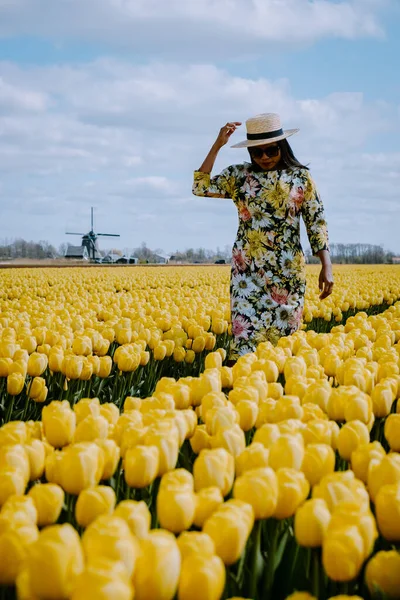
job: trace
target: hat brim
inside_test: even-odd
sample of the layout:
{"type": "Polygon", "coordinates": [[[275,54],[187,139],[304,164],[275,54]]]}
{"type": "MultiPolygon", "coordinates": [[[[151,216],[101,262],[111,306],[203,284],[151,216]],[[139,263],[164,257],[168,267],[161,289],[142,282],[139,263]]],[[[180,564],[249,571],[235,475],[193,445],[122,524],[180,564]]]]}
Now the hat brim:
{"type": "Polygon", "coordinates": [[[297,133],[300,129],[290,129],[284,131],[282,135],[273,138],[254,140],[250,140],[246,139],[236,144],[231,146],[231,148],[238,148],[251,147],[263,145],[268,144],[285,139],[297,133]]]}

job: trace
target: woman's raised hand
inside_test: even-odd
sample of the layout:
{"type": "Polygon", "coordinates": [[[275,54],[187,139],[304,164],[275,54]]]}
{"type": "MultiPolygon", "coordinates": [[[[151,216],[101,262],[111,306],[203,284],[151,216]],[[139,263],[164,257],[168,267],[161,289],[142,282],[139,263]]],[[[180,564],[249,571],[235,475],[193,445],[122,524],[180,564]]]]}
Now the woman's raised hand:
{"type": "Polygon", "coordinates": [[[241,122],[228,122],[226,125],[221,128],[216,141],[216,144],[221,147],[225,145],[229,140],[231,136],[235,131],[241,124],[241,122]]]}

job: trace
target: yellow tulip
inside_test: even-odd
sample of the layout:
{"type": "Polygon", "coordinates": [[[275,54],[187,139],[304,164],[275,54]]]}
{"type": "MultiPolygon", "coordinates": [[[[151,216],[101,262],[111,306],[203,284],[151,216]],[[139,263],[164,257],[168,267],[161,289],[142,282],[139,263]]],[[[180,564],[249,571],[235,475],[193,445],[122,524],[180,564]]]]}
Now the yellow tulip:
{"type": "Polygon", "coordinates": [[[378,535],[375,519],[370,510],[364,507],[360,507],[356,502],[351,503],[343,503],[337,507],[333,511],[326,535],[329,536],[331,531],[355,525],[364,541],[364,557],[367,558],[371,553],[378,535]]]}
{"type": "Polygon", "coordinates": [[[66,401],[54,401],[43,408],[42,413],[43,432],[48,442],[55,448],[61,448],[71,443],[75,432],[76,424],[76,418],[75,414],[71,409],[69,403],[66,401]]]}
{"type": "Polygon", "coordinates": [[[368,509],[370,502],[369,496],[364,484],[360,481],[354,478],[354,473],[351,471],[337,472],[324,476],[319,483],[313,487],[312,494],[312,498],[321,498],[325,500],[331,512],[343,503],[356,503],[361,508],[368,509]]]}
{"type": "Polygon", "coordinates": [[[174,535],[168,532],[161,530],[149,531],[149,535],[140,542],[141,552],[136,567],[133,580],[135,592],[135,600],[172,600],[177,592],[181,568],[181,558],[177,542],[174,535]]]}
{"type": "Polygon", "coordinates": [[[160,454],[158,446],[144,446],[138,445],[138,446],[128,449],[125,455],[124,462],[124,473],[126,482],[129,487],[136,488],[142,488],[146,487],[152,483],[158,475],[160,468],[160,454]]]}
{"type": "Polygon", "coordinates": [[[400,414],[390,414],[385,421],[384,432],[385,437],[392,451],[396,452],[400,452],[400,414]]]}
{"type": "Polygon", "coordinates": [[[264,423],[261,427],[257,429],[253,438],[253,442],[261,443],[265,448],[269,450],[276,441],[280,438],[281,434],[279,427],[275,424],[269,423],[264,423]]]}
{"type": "Polygon", "coordinates": [[[23,525],[17,525],[0,536],[0,585],[14,585],[18,575],[25,561],[29,551],[29,547],[38,539],[39,533],[35,524],[25,524],[23,525]]]}
{"type": "Polygon", "coordinates": [[[394,401],[393,392],[391,388],[383,382],[377,384],[374,388],[371,393],[371,397],[373,410],[375,417],[382,418],[388,416],[390,413],[393,402],[394,401]]]}
{"type": "MultiPolygon", "coordinates": [[[[294,592],[294,593],[287,597],[286,600],[317,600],[316,598],[307,592],[294,592]]],[[[233,600],[235,599],[230,599],[233,600]]]]}
{"type": "Polygon", "coordinates": [[[75,508],[75,514],[77,522],[80,526],[85,528],[100,515],[107,514],[112,514],[116,501],[116,496],[114,491],[111,487],[99,485],[92,488],[82,490],[78,497],[75,508]]]}
{"type": "Polygon", "coordinates": [[[369,492],[372,502],[375,502],[377,494],[382,487],[387,484],[395,484],[400,483],[400,454],[392,453],[376,461],[371,461],[368,470],[367,483],[369,492]]]}
{"type": "Polygon", "coordinates": [[[269,451],[259,442],[254,442],[247,447],[235,458],[235,468],[237,477],[241,475],[246,471],[257,468],[267,467],[268,465],[269,451]]]}
{"type": "Polygon", "coordinates": [[[379,462],[386,455],[385,451],[380,442],[375,441],[367,444],[363,444],[357,447],[351,454],[351,467],[356,477],[367,484],[369,464],[373,461],[379,462]]]}
{"type": "Polygon", "coordinates": [[[43,374],[46,369],[48,364],[48,360],[46,354],[40,354],[34,351],[29,357],[27,366],[27,370],[28,374],[32,377],[39,377],[43,374]]]}
{"type": "Polygon", "coordinates": [[[376,518],[381,535],[387,540],[395,542],[400,540],[400,524],[399,520],[400,512],[400,483],[396,484],[390,484],[382,486],[376,496],[375,501],[376,518]]]}
{"type": "Polygon", "coordinates": [[[236,480],[234,484],[233,493],[234,498],[247,502],[252,506],[255,520],[266,519],[274,515],[277,507],[278,497],[278,481],[277,476],[271,468],[265,467],[246,471],[240,476],[236,480]]]}
{"type": "Polygon", "coordinates": [[[369,443],[370,439],[369,432],[367,426],[361,421],[354,420],[345,424],[340,430],[338,438],[338,450],[341,457],[346,460],[349,461],[353,452],[361,445],[369,443]]]}
{"type": "Polygon", "coordinates": [[[310,487],[308,482],[303,473],[294,469],[288,468],[281,468],[276,472],[278,494],[276,508],[274,514],[275,518],[280,519],[285,519],[294,515],[297,509],[306,499],[308,495],[310,487]]]}
{"type": "Polygon", "coordinates": [[[140,551],[138,540],[133,536],[127,523],[121,518],[111,515],[101,515],[91,522],[83,534],[82,539],[82,544],[87,564],[99,558],[106,558],[111,561],[120,561],[124,566],[127,574],[130,578],[134,571],[138,556],[140,551]]]}
{"type": "Polygon", "coordinates": [[[332,580],[343,582],[350,581],[356,578],[362,566],[364,559],[364,544],[363,539],[356,526],[349,525],[332,531],[325,538],[323,542],[323,547],[322,560],[325,571],[332,580]]]}
{"type": "Polygon", "coordinates": [[[126,500],[119,502],[114,511],[114,516],[121,518],[127,523],[132,534],[140,539],[145,538],[149,532],[151,521],[151,515],[149,510],[144,501],[126,500]]]}
{"type": "Polygon", "coordinates": [[[196,504],[196,498],[193,490],[189,489],[185,486],[172,485],[160,488],[157,495],[157,514],[161,527],[176,534],[181,532],[190,528],[194,520],[196,504]]]}
{"type": "Polygon", "coordinates": [[[24,446],[26,452],[28,456],[30,467],[30,480],[33,481],[41,478],[44,472],[45,466],[45,460],[46,456],[44,443],[40,440],[34,439],[24,446]]]}
{"type": "Polygon", "coordinates": [[[319,547],[321,546],[331,518],[331,514],[324,499],[317,498],[308,500],[298,508],[295,514],[294,526],[294,530],[297,543],[301,546],[310,547],[319,547]]]}
{"type": "Polygon", "coordinates": [[[245,449],[246,445],[244,432],[239,425],[234,425],[228,428],[219,428],[214,436],[211,436],[210,443],[212,448],[224,448],[235,457],[241,453],[245,449]]]}
{"type": "Polygon", "coordinates": [[[0,506],[2,506],[9,497],[15,494],[19,495],[23,495],[27,484],[27,479],[25,475],[21,470],[11,467],[2,467],[0,470],[0,506]]]}
{"type": "Polygon", "coordinates": [[[109,377],[112,367],[112,360],[110,356],[100,356],[100,361],[98,375],[100,378],[105,379],[109,377]]]}
{"type": "Polygon", "coordinates": [[[387,598],[395,600],[399,597],[400,583],[400,555],[398,551],[393,550],[381,551],[376,553],[367,564],[365,572],[365,579],[371,594],[373,594],[378,590],[387,596],[387,598]]]}
{"type": "Polygon", "coordinates": [[[60,464],[60,475],[62,486],[66,492],[77,495],[84,489],[97,485],[101,478],[104,468],[104,455],[102,449],[94,443],[88,442],[82,442],[71,445],[63,451],[63,455],[60,464]]]}
{"type": "Polygon", "coordinates": [[[335,471],[335,454],[332,448],[326,444],[309,444],[305,450],[303,461],[301,466],[301,470],[305,475],[311,487],[315,485],[326,475],[335,471]]]}
{"type": "Polygon", "coordinates": [[[123,567],[119,562],[111,562],[100,557],[89,564],[77,579],[71,596],[71,600],[132,600],[134,592],[132,584],[123,567]]]}
{"type": "Polygon", "coordinates": [[[20,373],[14,373],[8,374],[7,381],[7,393],[13,396],[19,395],[22,391],[24,387],[25,381],[25,377],[20,373]]]}
{"type": "Polygon", "coordinates": [[[88,416],[96,417],[100,416],[100,402],[98,398],[82,398],[74,405],[73,409],[76,416],[76,423],[79,424],[88,416]]]}
{"type": "Polygon", "coordinates": [[[203,527],[204,523],[223,502],[223,496],[219,487],[206,487],[199,490],[196,494],[196,502],[194,520],[194,525],[199,528],[203,527]]]}
{"type": "Polygon", "coordinates": [[[189,556],[183,560],[182,565],[178,591],[178,600],[220,600],[225,586],[225,569],[224,564],[219,556],[203,556],[202,554],[189,556]]]}
{"type": "Polygon", "coordinates": [[[213,540],[216,548],[216,553],[223,561],[227,565],[232,565],[238,560],[244,550],[254,522],[254,513],[251,505],[234,498],[223,504],[208,518],[203,527],[203,531],[209,535],[213,540]]]}
{"type": "Polygon", "coordinates": [[[215,553],[215,546],[213,541],[205,532],[191,531],[184,531],[178,537],[177,541],[182,560],[191,555],[213,556],[215,553]]]}
{"type": "Polygon", "coordinates": [[[300,434],[294,435],[284,434],[270,447],[269,464],[274,470],[285,467],[286,468],[292,468],[300,470],[303,461],[304,453],[304,443],[300,434]]]}
{"type": "Polygon", "coordinates": [[[147,446],[156,446],[159,451],[159,460],[158,475],[161,476],[168,471],[174,469],[178,460],[179,448],[176,426],[174,428],[170,427],[164,431],[151,426],[146,433],[144,440],[144,444],[147,446]]]}
{"type": "Polygon", "coordinates": [[[33,501],[37,510],[38,520],[38,526],[42,527],[51,525],[56,523],[61,513],[64,501],[64,492],[59,485],[51,483],[46,483],[44,484],[37,484],[30,489],[28,493],[29,496],[33,501]]]}
{"type": "Polygon", "coordinates": [[[75,585],[76,579],[83,569],[84,565],[83,554],[80,539],[77,533],[70,524],[48,526],[40,532],[38,540],[30,546],[25,565],[29,579],[32,596],[45,600],[59,600],[63,598],[69,598],[75,585]]]}
{"type": "Polygon", "coordinates": [[[204,488],[213,487],[219,487],[224,497],[228,494],[232,487],[234,479],[234,458],[225,448],[217,448],[210,450],[203,449],[196,459],[193,466],[194,483],[196,492],[204,488]]]}
{"type": "Polygon", "coordinates": [[[77,425],[74,436],[74,442],[90,442],[99,439],[106,439],[108,434],[109,424],[105,418],[101,416],[97,416],[89,415],[77,425]]]}

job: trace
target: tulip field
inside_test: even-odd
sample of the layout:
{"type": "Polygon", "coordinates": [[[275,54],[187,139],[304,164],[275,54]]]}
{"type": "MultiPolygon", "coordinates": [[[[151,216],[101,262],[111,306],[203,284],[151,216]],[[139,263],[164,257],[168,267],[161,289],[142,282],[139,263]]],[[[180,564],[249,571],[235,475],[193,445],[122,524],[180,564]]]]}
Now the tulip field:
{"type": "Polygon", "coordinates": [[[335,266],[335,290],[328,299],[319,301],[318,267],[307,266],[307,292],[302,329],[276,343],[265,342],[230,366],[226,365],[231,336],[228,266],[0,269],[0,600],[265,600],[400,599],[400,266],[335,266]]]}

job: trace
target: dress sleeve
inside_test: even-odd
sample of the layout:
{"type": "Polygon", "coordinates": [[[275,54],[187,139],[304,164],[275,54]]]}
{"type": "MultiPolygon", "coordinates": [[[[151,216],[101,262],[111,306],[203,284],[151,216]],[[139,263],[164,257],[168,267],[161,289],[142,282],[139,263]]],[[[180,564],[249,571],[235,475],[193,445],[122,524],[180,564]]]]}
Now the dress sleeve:
{"type": "Polygon", "coordinates": [[[307,171],[304,193],[304,201],[302,205],[302,215],[306,228],[309,241],[314,256],[321,250],[329,250],[329,241],[327,225],[324,212],[324,207],[315,184],[309,173],[307,171]]]}
{"type": "Polygon", "coordinates": [[[221,198],[230,198],[234,199],[237,193],[236,190],[236,179],[234,167],[230,166],[225,169],[218,175],[212,177],[209,173],[198,171],[194,171],[194,176],[192,190],[193,194],[197,196],[221,198]]]}

